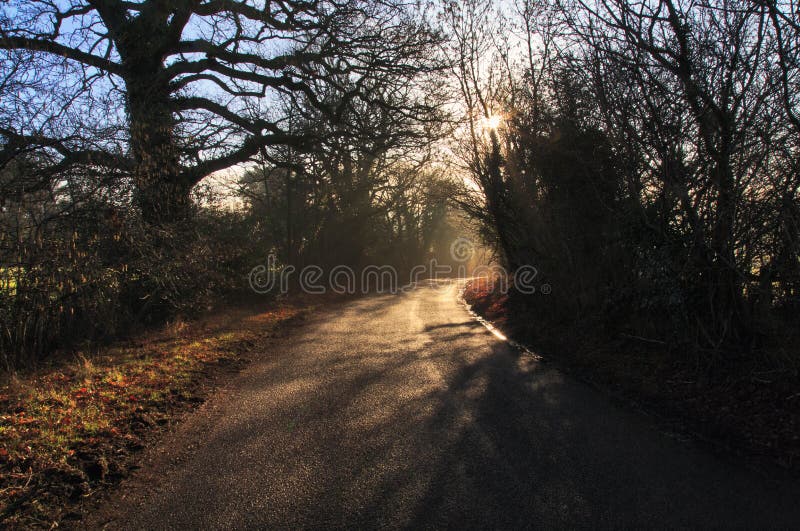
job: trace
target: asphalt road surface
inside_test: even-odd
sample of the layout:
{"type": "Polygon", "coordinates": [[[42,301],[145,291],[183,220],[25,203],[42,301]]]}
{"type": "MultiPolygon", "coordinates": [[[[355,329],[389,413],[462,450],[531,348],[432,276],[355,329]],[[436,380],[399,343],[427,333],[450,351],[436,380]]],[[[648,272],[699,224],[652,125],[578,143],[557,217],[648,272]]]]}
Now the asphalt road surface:
{"type": "Polygon", "coordinates": [[[768,479],[662,432],[649,418],[611,403],[601,394],[506,344],[473,320],[458,298],[457,285],[425,285],[407,294],[365,297],[317,314],[288,337],[267,348],[262,356],[180,425],[146,461],[144,468],[123,486],[104,522],[109,528],[153,529],[218,528],[597,528],[800,527],[800,492],[796,483],[768,479]]]}

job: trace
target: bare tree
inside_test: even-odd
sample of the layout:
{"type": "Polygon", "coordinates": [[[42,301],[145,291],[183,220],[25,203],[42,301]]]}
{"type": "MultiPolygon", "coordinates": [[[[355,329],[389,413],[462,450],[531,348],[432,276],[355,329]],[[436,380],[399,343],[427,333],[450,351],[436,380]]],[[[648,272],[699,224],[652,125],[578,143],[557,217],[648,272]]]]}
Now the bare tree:
{"type": "Polygon", "coordinates": [[[450,8],[450,28],[457,65],[454,72],[468,116],[465,148],[460,155],[476,186],[466,189],[462,206],[488,226],[510,267],[533,261],[560,276],[561,306],[578,308],[572,315],[610,312],[614,301],[645,305],[670,315],[670,332],[641,320],[642,333],[671,334],[713,350],[757,343],[779,309],[795,305],[800,256],[798,244],[800,145],[797,123],[800,68],[797,9],[791,2],[760,0],[706,2],[601,0],[518,1],[511,5],[468,2],[450,8]],[[494,36],[501,33],[495,8],[510,18],[502,28],[521,28],[516,55],[494,36]],[[504,125],[496,129],[481,127],[489,114],[502,114],[504,125]]]}
{"type": "MultiPolygon", "coordinates": [[[[427,113],[408,113],[408,109],[417,96],[418,88],[407,84],[402,77],[385,76],[380,82],[369,84],[369,92],[377,97],[372,101],[356,100],[334,120],[330,120],[310,102],[300,97],[286,102],[287,113],[296,117],[297,131],[308,131],[322,138],[318,143],[302,150],[279,146],[263,149],[263,166],[245,176],[243,192],[254,204],[263,205],[269,200],[285,215],[283,220],[274,219],[274,213],[262,211],[259,215],[272,219],[272,224],[282,226],[284,243],[282,256],[287,263],[297,265],[300,259],[324,265],[346,264],[358,266],[368,259],[382,259],[375,255],[378,248],[391,251],[382,222],[384,215],[390,218],[388,222],[396,221],[396,206],[407,199],[405,193],[415,185],[421,174],[420,168],[430,162],[431,143],[440,137],[442,119],[435,88],[426,92],[427,113]]],[[[334,102],[347,96],[343,91],[328,91],[326,101],[334,102]]]]}
{"type": "Polygon", "coordinates": [[[305,132],[301,135],[289,131],[275,103],[279,97],[301,97],[334,122],[355,100],[372,101],[382,96],[364,89],[387,74],[410,79],[432,68],[430,48],[439,38],[401,2],[350,0],[229,1],[225,0],[77,0],[69,2],[16,0],[4,4],[1,12],[0,47],[3,51],[0,88],[5,94],[0,116],[0,164],[31,150],[45,152],[56,170],[82,165],[133,180],[144,220],[150,223],[172,222],[188,216],[189,190],[206,175],[252,159],[264,146],[289,145],[300,147],[319,140],[305,132]],[[325,90],[332,87],[343,94],[334,104],[324,99],[325,90]]]}

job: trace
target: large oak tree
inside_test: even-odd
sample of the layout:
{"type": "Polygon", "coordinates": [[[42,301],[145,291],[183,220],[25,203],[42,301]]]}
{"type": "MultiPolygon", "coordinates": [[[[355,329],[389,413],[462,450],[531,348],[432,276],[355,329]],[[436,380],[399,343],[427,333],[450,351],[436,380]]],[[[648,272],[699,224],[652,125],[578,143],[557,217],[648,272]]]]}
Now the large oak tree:
{"type": "MultiPolygon", "coordinates": [[[[430,69],[431,49],[438,37],[402,1],[324,0],[10,0],[0,10],[0,167],[21,155],[35,152],[49,164],[48,177],[77,166],[132,180],[144,221],[157,225],[187,218],[191,188],[209,174],[248,161],[269,146],[288,145],[300,148],[316,141],[312,132],[293,133],[287,126],[289,119],[275,102],[299,97],[313,105],[324,118],[335,123],[351,104],[392,95],[391,86],[377,92],[364,88],[377,86],[383,78],[410,80],[430,69]]],[[[383,102],[395,112],[414,113],[425,109],[404,98],[401,110],[394,99],[383,102]]]]}

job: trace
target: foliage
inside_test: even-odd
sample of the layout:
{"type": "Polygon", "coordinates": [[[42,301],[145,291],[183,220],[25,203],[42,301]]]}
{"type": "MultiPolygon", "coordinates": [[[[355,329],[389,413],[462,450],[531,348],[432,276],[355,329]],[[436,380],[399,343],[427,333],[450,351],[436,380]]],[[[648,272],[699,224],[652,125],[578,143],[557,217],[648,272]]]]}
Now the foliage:
{"type": "Polygon", "coordinates": [[[18,175],[10,175],[18,166],[5,169],[7,197],[1,218],[0,257],[5,277],[0,295],[0,353],[5,370],[29,366],[59,347],[67,347],[81,341],[103,341],[147,324],[157,324],[177,314],[193,315],[221,297],[242,291],[246,287],[244,267],[253,254],[242,215],[199,209],[191,226],[150,227],[125,203],[93,191],[77,195],[72,182],[62,182],[34,194],[15,193],[17,184],[24,179],[18,175]]]}

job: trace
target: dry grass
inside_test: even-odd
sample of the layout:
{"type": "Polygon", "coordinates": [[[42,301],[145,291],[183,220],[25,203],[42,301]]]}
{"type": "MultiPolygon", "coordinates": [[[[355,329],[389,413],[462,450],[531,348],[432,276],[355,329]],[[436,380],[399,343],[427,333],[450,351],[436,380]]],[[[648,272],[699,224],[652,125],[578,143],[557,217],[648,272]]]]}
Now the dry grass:
{"type": "Polygon", "coordinates": [[[77,352],[73,362],[41,369],[34,373],[7,377],[0,390],[0,526],[24,527],[37,526],[47,527],[69,516],[79,502],[103,486],[117,481],[127,473],[130,453],[142,448],[147,436],[199,401],[208,392],[207,377],[216,370],[241,367],[247,354],[284,324],[309,311],[309,305],[280,303],[265,311],[234,309],[218,312],[216,317],[192,323],[177,322],[132,344],[119,345],[94,352],[77,352]]]}

